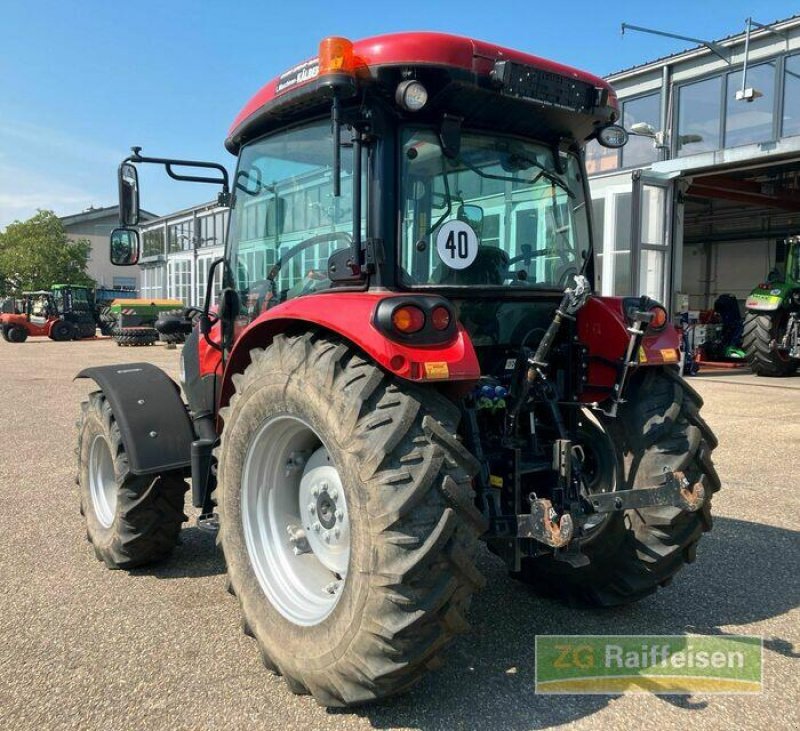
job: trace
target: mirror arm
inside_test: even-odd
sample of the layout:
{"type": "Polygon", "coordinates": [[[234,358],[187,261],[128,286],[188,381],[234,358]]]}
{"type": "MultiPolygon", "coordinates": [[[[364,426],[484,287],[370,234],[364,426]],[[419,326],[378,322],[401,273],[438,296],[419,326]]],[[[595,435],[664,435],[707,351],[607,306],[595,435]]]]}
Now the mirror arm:
{"type": "Polygon", "coordinates": [[[132,154],[122,162],[145,163],[160,164],[164,166],[168,175],[172,178],[179,181],[218,184],[222,185],[222,194],[228,201],[230,194],[229,177],[227,169],[221,164],[213,162],[150,157],[140,155],[141,147],[132,147],[132,154]],[[174,171],[172,166],[192,167],[215,170],[220,173],[220,178],[182,174],[174,171]]]}

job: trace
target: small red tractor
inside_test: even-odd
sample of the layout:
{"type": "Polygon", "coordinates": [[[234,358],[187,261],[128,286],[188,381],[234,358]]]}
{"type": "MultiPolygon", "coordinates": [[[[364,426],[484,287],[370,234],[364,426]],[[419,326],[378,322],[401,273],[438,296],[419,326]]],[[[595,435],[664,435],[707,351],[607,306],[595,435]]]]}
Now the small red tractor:
{"type": "Polygon", "coordinates": [[[218,530],[232,592],[240,602],[245,632],[256,640],[267,668],[284,677],[290,689],[331,707],[356,704],[403,692],[437,664],[453,637],[468,630],[469,600],[485,581],[475,562],[481,538],[519,580],[567,598],[608,606],[633,602],[670,583],[711,525],[711,496],[721,486],[710,457],[717,440],[700,415],[702,400],[678,375],[679,341],[662,305],[645,297],[594,296],[591,209],[583,152],[587,140],[617,148],[626,142],[615,94],[604,80],[575,69],[485,42],[437,33],[404,33],[361,40],[324,39],[317,57],[296,65],[261,88],[235,120],[224,146],[239,159],[231,186],[224,165],[143,155],[137,146],[119,169],[121,223],[110,239],[115,264],[135,264],[139,256],[137,164],[162,164],[172,178],[221,184],[220,203],[231,209],[226,253],[209,271],[206,301],[181,353],[180,386],[148,363],[87,368],[78,375],[98,384],[83,407],[78,446],[81,505],[96,554],[110,568],[131,569],[166,557],[180,536],[187,480],[203,526],[218,530]],[[224,288],[212,303],[213,270],[222,267],[224,288]]]}

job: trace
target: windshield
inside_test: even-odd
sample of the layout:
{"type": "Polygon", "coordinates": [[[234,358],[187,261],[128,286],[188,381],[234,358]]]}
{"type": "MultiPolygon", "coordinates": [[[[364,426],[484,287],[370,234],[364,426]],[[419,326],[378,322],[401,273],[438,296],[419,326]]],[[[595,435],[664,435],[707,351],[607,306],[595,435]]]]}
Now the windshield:
{"type": "Polygon", "coordinates": [[[588,223],[581,166],[576,156],[560,153],[558,162],[551,147],[513,138],[463,133],[458,153],[449,157],[444,154],[435,130],[406,129],[402,143],[403,226],[400,252],[401,280],[407,286],[505,286],[541,289],[563,288],[571,282],[571,276],[579,272],[589,251],[588,223]]]}
{"type": "MultiPolygon", "coordinates": [[[[242,149],[234,184],[234,199],[230,222],[228,261],[248,319],[254,318],[273,305],[294,297],[327,289],[332,285],[328,277],[328,259],[336,251],[350,246],[353,229],[352,145],[343,141],[350,137],[343,131],[341,196],[333,196],[333,144],[330,119],[326,119],[282,132],[252,143],[242,149]]],[[[362,232],[365,220],[362,216],[362,232]]]]}

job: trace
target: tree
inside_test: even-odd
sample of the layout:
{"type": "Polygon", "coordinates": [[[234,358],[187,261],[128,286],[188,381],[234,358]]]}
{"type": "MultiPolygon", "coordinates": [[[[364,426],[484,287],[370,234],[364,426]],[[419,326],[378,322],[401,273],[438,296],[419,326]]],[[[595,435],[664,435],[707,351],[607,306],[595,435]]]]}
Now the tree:
{"type": "Polygon", "coordinates": [[[85,239],[74,241],[69,239],[59,218],[50,210],[39,210],[34,216],[25,221],[9,224],[4,232],[0,232],[0,294],[15,295],[25,290],[49,289],[54,283],[69,283],[93,286],[94,282],[86,271],[91,249],[91,243],[85,239]]]}

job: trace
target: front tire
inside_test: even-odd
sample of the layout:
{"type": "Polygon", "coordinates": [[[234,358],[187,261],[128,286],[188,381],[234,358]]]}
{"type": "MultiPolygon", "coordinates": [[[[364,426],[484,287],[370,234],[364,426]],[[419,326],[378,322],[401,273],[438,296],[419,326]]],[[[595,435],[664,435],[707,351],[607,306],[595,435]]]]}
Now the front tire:
{"type": "Polygon", "coordinates": [[[469,457],[454,437],[459,411],[439,394],[396,381],[344,343],[314,334],[290,337],[279,335],[266,350],[254,349],[246,371],[233,379],[236,390],[229,407],[220,411],[225,423],[219,455],[219,487],[215,494],[220,516],[219,538],[226,560],[231,588],[240,600],[246,632],[257,639],[266,667],[284,676],[292,692],[311,693],[322,706],[342,706],[373,700],[404,691],[440,662],[440,652],[456,635],[469,629],[465,616],[472,593],[485,582],[474,562],[483,520],[474,507],[468,471],[469,457]],[[323,487],[306,503],[317,469],[326,482],[342,492],[349,555],[342,565],[316,550],[314,540],[302,543],[321,515],[323,487]],[[273,486],[258,495],[257,485],[273,486]]]}
{"type": "Polygon", "coordinates": [[[664,470],[683,472],[692,485],[704,477],[705,502],[697,512],[685,512],[676,507],[649,508],[609,514],[582,542],[581,549],[590,560],[589,565],[577,567],[548,555],[523,559],[522,570],[515,576],[545,593],[579,599],[594,605],[609,606],[632,603],[667,585],[684,565],[694,560],[698,542],[703,532],[711,529],[711,495],[720,488],[720,481],[710,456],[718,441],[699,413],[703,399],[672,369],[647,368],[632,379],[617,418],[601,420],[611,446],[616,448],[618,468],[614,472],[619,489],[653,487],[663,483],[664,470]]]}
{"type": "Polygon", "coordinates": [[[785,324],[787,313],[782,310],[778,310],[773,313],[767,314],[759,312],[747,312],[744,323],[743,332],[743,345],[750,368],[755,375],[769,377],[783,377],[793,375],[798,369],[800,362],[780,353],[773,345],[783,333],[781,331],[785,324]]]}
{"type": "Polygon", "coordinates": [[[23,327],[16,325],[11,325],[7,331],[7,338],[9,342],[16,343],[21,343],[25,342],[28,336],[28,331],[23,327]]]}
{"type": "Polygon", "coordinates": [[[64,342],[74,339],[76,333],[74,327],[68,322],[61,320],[53,324],[50,331],[50,336],[53,341],[64,342]]]}
{"type": "Polygon", "coordinates": [[[187,518],[183,513],[184,500],[187,484],[180,474],[148,475],[133,475],[130,471],[120,431],[108,402],[101,391],[91,393],[82,406],[78,444],[80,501],[81,513],[85,516],[88,540],[93,544],[96,556],[112,569],[130,569],[160,560],[169,555],[177,543],[182,524],[187,518]]]}

